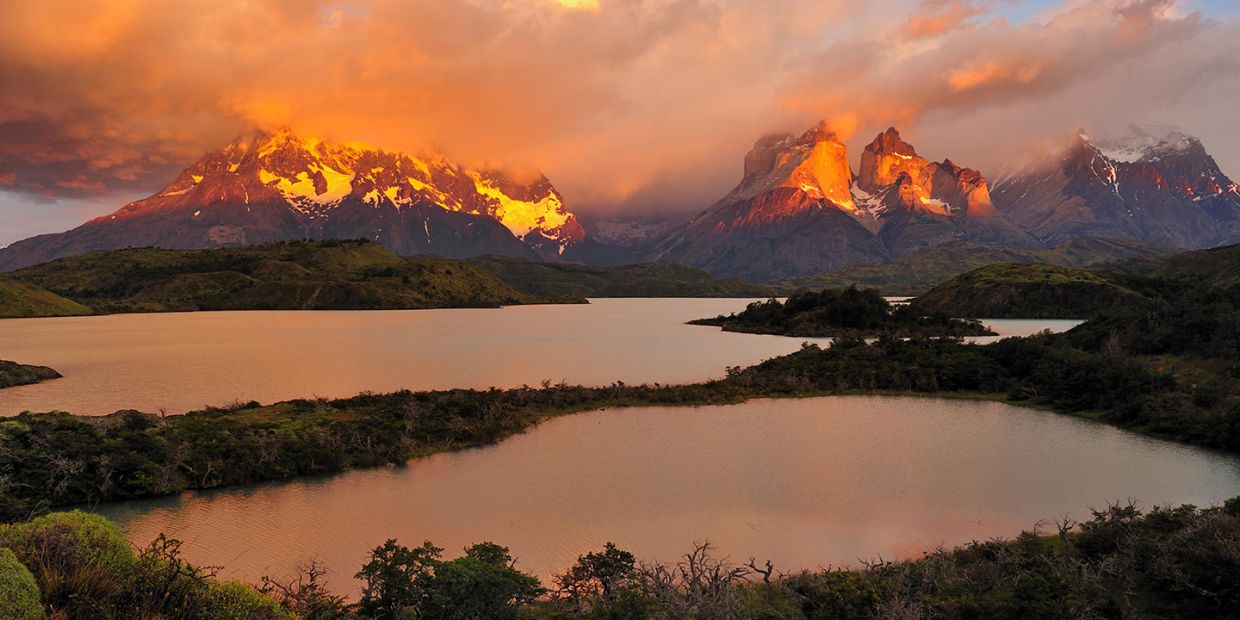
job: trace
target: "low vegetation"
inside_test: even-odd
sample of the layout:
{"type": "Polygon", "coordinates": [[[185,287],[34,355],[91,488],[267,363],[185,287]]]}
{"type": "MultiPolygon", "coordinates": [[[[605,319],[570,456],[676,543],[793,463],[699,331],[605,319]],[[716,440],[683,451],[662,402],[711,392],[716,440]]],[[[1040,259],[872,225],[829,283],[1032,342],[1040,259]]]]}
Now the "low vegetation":
{"type": "Polygon", "coordinates": [[[468,261],[490,272],[518,290],[533,295],[576,298],[583,297],[766,297],[776,292],[772,287],[752,283],[740,278],[716,278],[701,270],[687,266],[651,263],[609,267],[591,266],[577,264],[541,262],[517,258],[489,256],[472,259],[468,261]]]}
{"type": "Polygon", "coordinates": [[[784,303],[774,299],[749,304],[743,312],[706,319],[693,320],[690,324],[720,326],[726,331],[806,337],[875,337],[884,336],[905,337],[993,335],[979,321],[955,319],[941,312],[925,313],[922,309],[904,304],[891,305],[877,290],[850,288],[793,294],[784,303]]]}
{"type": "Polygon", "coordinates": [[[355,576],[364,583],[356,602],[331,593],[325,567],[313,563],[291,578],[265,578],[259,587],[217,578],[215,569],[195,566],[180,558],[180,543],[162,536],[135,553],[116,527],[101,517],[78,512],[57,513],[0,529],[0,615],[6,618],[81,617],[247,618],[258,619],[542,618],[776,619],[853,618],[1230,618],[1240,606],[1240,497],[1216,507],[1159,507],[1144,513],[1132,505],[1110,505],[1082,523],[1056,522],[1052,531],[1028,531],[1011,540],[976,542],[901,562],[873,561],[851,569],[824,568],[784,573],[767,561],[733,562],[719,556],[709,543],[698,543],[676,563],[643,562],[612,544],[585,554],[546,585],[521,570],[505,546],[487,542],[470,546],[457,558],[443,560],[443,550],[428,542],[410,549],[393,539],[374,549],[355,576]]]}
{"type": "Polygon", "coordinates": [[[150,248],[98,252],[50,262],[5,274],[11,289],[25,291],[21,302],[0,303],[0,317],[23,316],[22,309],[35,306],[35,300],[50,296],[59,302],[38,306],[44,315],[132,312],[301,309],[314,310],[407,309],[453,307],[485,307],[546,301],[540,297],[516,291],[490,273],[463,261],[430,257],[400,258],[379,244],[362,240],[343,241],[283,242],[247,247],[209,250],[169,250],[150,248]]]}
{"type": "Polygon", "coordinates": [[[1140,278],[1097,272],[1083,269],[1040,264],[1003,263],[987,266],[959,276],[935,287],[912,302],[911,307],[921,312],[953,316],[999,318],[1088,318],[1105,309],[1123,305],[1147,306],[1151,299],[1140,292],[1145,286],[1140,278]]]}
{"type": "Polygon", "coordinates": [[[1155,277],[1217,287],[1231,287],[1240,286],[1240,246],[1235,245],[1225,247],[1182,253],[1169,258],[1158,265],[1152,272],[1155,277]]]}
{"type": "Polygon", "coordinates": [[[0,360],[0,389],[22,385],[33,384],[63,376],[53,369],[45,366],[25,365],[5,360],[0,360]]]}
{"type": "Polygon", "coordinates": [[[776,285],[786,291],[815,290],[827,288],[842,288],[852,285],[865,288],[876,288],[886,295],[919,295],[942,283],[967,272],[997,263],[1027,263],[1144,273],[1154,268],[1165,258],[1177,252],[1172,248],[1130,239],[1120,239],[1083,237],[1050,249],[1020,249],[963,242],[951,242],[917,251],[894,261],[860,264],[829,273],[780,282],[776,285]]]}

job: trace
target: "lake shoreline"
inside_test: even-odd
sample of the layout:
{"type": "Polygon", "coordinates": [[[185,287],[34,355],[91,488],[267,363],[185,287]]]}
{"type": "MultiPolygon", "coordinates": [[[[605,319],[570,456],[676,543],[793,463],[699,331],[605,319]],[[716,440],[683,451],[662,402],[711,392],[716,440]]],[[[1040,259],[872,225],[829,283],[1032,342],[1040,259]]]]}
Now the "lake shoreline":
{"type": "MultiPolygon", "coordinates": [[[[727,385],[730,378],[709,382],[668,386],[659,385],[591,387],[562,385],[510,390],[457,390],[426,392],[402,392],[380,395],[362,394],[332,403],[345,403],[357,399],[414,397],[421,396],[453,398],[454,394],[510,394],[524,392],[552,393],[560,389],[586,393],[585,403],[520,411],[508,420],[517,424],[490,438],[461,440],[435,446],[422,446],[377,462],[326,470],[206,486],[190,486],[168,490],[164,492],[80,502],[49,504],[47,508],[81,505],[93,505],[172,496],[188,492],[207,491],[249,484],[291,482],[308,475],[334,475],[357,469],[405,465],[431,456],[493,446],[525,433],[546,421],[561,417],[622,408],[682,407],[691,408],[740,404],[761,400],[797,400],[837,396],[886,396],[932,400],[947,400],[992,402],[1084,420],[1160,440],[1207,449],[1211,448],[1162,434],[1146,432],[1107,421],[1101,412],[1060,410],[1049,404],[1014,399],[1006,394],[971,391],[946,391],[934,392],[886,389],[862,390],[810,390],[791,393],[776,390],[756,391],[727,385]]],[[[324,401],[300,399],[263,405],[251,402],[229,409],[218,408],[163,416],[124,410],[107,416],[75,416],[64,413],[29,413],[0,420],[62,416],[99,428],[117,425],[114,419],[136,416],[148,417],[151,422],[167,423],[199,416],[219,417],[231,414],[261,422],[263,418],[287,415],[288,407],[324,407],[324,401]]],[[[1212,448],[1224,454],[1235,454],[1230,451],[1212,448]]]]}

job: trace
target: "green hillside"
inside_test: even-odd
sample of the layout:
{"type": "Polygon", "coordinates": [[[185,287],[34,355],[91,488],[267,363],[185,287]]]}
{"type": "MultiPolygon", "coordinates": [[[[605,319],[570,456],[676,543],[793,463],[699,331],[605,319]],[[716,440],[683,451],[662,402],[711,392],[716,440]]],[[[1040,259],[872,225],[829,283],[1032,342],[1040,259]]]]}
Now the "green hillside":
{"type": "Polygon", "coordinates": [[[979,318],[1088,318],[1100,311],[1115,306],[1149,303],[1148,298],[1125,283],[1122,276],[1091,271],[1084,269],[1042,264],[1005,263],[987,266],[957,277],[932,289],[912,302],[912,306],[920,312],[979,318]]]}
{"type": "Polygon", "coordinates": [[[91,313],[90,309],[78,303],[55,294],[30,283],[16,280],[0,279],[0,317],[36,317],[81,315],[91,313]]]}
{"type": "Polygon", "coordinates": [[[323,241],[319,242],[285,242],[249,247],[207,250],[133,249],[93,253],[26,268],[7,275],[10,281],[35,286],[71,301],[96,313],[219,310],[303,309],[310,310],[406,309],[452,307],[483,307],[540,302],[544,299],[516,291],[486,271],[462,261],[432,257],[400,258],[378,244],[366,241],[323,241]]]}
{"type": "Polygon", "coordinates": [[[1161,259],[1174,253],[1174,249],[1137,240],[1083,237],[1050,249],[1016,249],[965,242],[952,242],[920,250],[894,261],[856,265],[838,271],[780,282],[779,286],[785,290],[840,288],[855,284],[859,287],[878,289],[888,295],[918,295],[954,277],[988,265],[1000,263],[1024,263],[1047,264],[1071,267],[1101,267],[1126,272],[1125,266],[1132,263],[1147,269],[1161,259]]]}
{"type": "Polygon", "coordinates": [[[1171,257],[1162,262],[1153,272],[1154,276],[1221,287],[1228,287],[1240,285],[1240,245],[1183,253],[1171,257]]]}
{"type": "Polygon", "coordinates": [[[716,278],[704,271],[688,266],[650,263],[611,267],[588,266],[579,264],[549,263],[516,258],[488,256],[470,259],[471,263],[487,270],[518,290],[529,294],[555,296],[582,297],[765,297],[777,292],[773,288],[752,283],[740,278],[716,278]]]}

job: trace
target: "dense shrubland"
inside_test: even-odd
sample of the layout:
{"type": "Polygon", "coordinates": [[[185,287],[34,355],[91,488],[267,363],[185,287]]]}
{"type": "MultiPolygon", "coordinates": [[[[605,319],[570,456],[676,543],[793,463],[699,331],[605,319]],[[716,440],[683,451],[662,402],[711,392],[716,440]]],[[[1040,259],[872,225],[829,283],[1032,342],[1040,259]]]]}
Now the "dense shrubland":
{"type": "Polygon", "coordinates": [[[993,335],[978,321],[955,319],[940,313],[925,313],[906,304],[891,304],[876,290],[850,287],[845,289],[798,293],[781,302],[775,299],[752,303],[739,313],[691,321],[691,324],[719,326],[726,331],[806,337],[876,337],[882,335],[899,337],[993,335]]]}
{"type": "Polygon", "coordinates": [[[475,544],[451,560],[430,542],[410,549],[391,539],[374,550],[355,576],[363,585],[355,601],[333,594],[326,569],[314,563],[289,578],[265,578],[259,586],[217,579],[214,568],[192,566],[180,557],[178,542],[162,536],[135,552],[112,524],[100,517],[79,512],[53,514],[0,529],[0,617],[11,618],[250,618],[358,619],[579,618],[741,619],[892,618],[1230,618],[1240,607],[1240,497],[1215,508],[1156,508],[1144,514],[1132,505],[1109,505],[1084,523],[1058,522],[1050,531],[1026,532],[1012,540],[994,540],[934,551],[912,561],[867,563],[856,568],[785,572],[765,561],[732,562],[705,543],[696,544],[675,564],[645,563],[611,544],[582,556],[546,586],[521,570],[505,547],[492,543],[475,544]]]}

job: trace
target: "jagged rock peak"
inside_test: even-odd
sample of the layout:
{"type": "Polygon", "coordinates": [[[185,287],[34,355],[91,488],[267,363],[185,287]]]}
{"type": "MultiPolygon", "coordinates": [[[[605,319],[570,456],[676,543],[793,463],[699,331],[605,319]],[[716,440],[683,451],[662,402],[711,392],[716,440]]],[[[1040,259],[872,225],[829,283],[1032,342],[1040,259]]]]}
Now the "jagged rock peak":
{"type": "Polygon", "coordinates": [[[875,138],[865,149],[876,153],[895,154],[910,156],[916,156],[917,154],[913,146],[902,139],[898,131],[895,127],[889,127],[888,129],[878,134],[875,138]]]}
{"type": "Polygon", "coordinates": [[[901,173],[907,174],[914,182],[921,183],[925,175],[924,170],[929,162],[917,154],[913,146],[902,139],[899,133],[894,127],[890,127],[886,131],[879,133],[871,143],[866,146],[862,153],[857,185],[867,192],[874,192],[885,186],[896,183],[901,173]]]}

